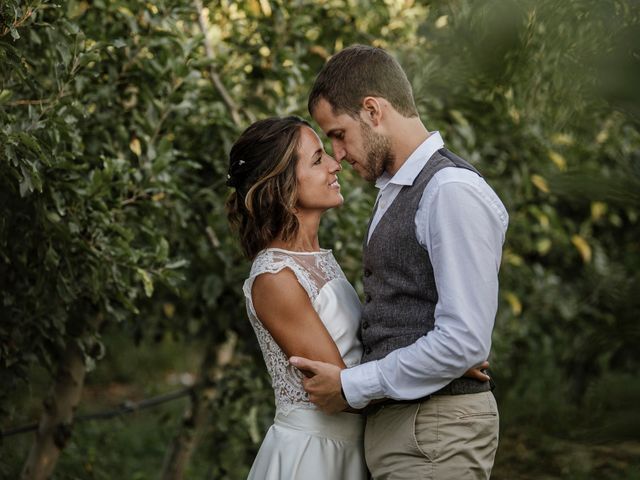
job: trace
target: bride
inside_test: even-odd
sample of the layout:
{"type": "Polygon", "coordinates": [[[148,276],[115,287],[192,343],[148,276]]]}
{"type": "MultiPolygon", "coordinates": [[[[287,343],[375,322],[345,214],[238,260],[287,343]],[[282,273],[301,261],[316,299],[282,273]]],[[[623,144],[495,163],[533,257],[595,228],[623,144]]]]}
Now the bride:
{"type": "Polygon", "coordinates": [[[249,474],[249,479],[366,479],[368,475],[364,460],[363,445],[364,420],[360,414],[346,412],[330,415],[322,413],[311,404],[302,386],[302,374],[287,362],[290,356],[298,355],[348,367],[358,364],[363,350],[358,338],[360,301],[333,256],[331,250],[321,249],[318,240],[318,230],[322,212],[343,203],[337,176],[342,166],[324,151],[321,141],[306,121],[292,116],[284,118],[270,118],[253,123],[238,139],[231,150],[228,184],[234,188],[227,203],[230,221],[237,229],[244,252],[253,262],[250,274],[244,285],[248,315],[257,336],[274,389],[276,406],[275,422],[268,431],[249,474]]]}

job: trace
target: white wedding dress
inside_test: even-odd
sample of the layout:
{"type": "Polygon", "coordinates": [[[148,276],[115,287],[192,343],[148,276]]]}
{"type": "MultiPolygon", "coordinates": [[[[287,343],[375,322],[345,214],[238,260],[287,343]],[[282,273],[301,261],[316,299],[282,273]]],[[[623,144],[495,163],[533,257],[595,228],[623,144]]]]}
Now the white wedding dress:
{"type": "Polygon", "coordinates": [[[285,268],[290,269],[308,294],[314,308],[336,344],[346,366],[350,367],[360,363],[362,348],[358,335],[361,305],[356,293],[345,277],[330,250],[315,252],[294,252],[270,247],[259,253],[253,263],[250,276],[243,285],[248,315],[257,336],[274,389],[276,408],[274,423],[268,430],[249,474],[251,480],[363,480],[369,477],[364,460],[363,441],[364,422],[362,415],[347,413],[328,415],[321,412],[310,402],[302,384],[302,374],[288,362],[287,357],[257,317],[252,301],[252,286],[256,277],[265,273],[276,273],[285,268]]]}

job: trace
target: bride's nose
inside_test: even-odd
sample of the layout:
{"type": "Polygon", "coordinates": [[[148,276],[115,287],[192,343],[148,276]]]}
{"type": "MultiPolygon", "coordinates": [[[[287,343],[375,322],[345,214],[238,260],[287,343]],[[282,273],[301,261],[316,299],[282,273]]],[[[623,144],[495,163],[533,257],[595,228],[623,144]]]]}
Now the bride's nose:
{"type": "Polygon", "coordinates": [[[342,170],[342,166],[341,163],[336,160],[332,157],[331,156],[333,165],[331,167],[331,173],[333,173],[338,172],[342,170]]]}

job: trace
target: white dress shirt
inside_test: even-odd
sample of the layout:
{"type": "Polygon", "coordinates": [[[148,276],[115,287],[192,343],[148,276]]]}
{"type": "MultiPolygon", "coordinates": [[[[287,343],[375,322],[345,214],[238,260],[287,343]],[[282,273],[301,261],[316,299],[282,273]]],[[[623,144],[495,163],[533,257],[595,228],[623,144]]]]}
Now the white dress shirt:
{"type": "MultiPolygon", "coordinates": [[[[374,399],[386,397],[401,400],[421,398],[438,390],[465,373],[468,369],[481,363],[488,358],[498,299],[498,273],[508,220],[507,211],[497,195],[482,178],[467,169],[446,167],[438,171],[427,185],[416,212],[415,221],[417,240],[428,252],[433,268],[438,295],[434,329],[409,346],[395,350],[382,359],[342,370],[341,383],[348,403],[355,408],[362,408],[374,399]]],[[[380,220],[403,187],[413,183],[431,156],[445,145],[438,131],[433,133],[414,151],[393,177],[385,173],[376,181],[378,206],[369,230],[368,241],[380,220]]]]}

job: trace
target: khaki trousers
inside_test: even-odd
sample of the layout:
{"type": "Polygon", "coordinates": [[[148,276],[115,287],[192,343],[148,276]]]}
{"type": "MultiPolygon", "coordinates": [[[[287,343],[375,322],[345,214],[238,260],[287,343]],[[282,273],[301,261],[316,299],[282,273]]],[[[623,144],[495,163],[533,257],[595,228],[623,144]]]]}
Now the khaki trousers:
{"type": "Polygon", "coordinates": [[[495,399],[491,392],[462,395],[436,395],[420,403],[410,404],[392,404],[381,407],[378,411],[367,416],[365,432],[365,454],[367,465],[375,480],[427,479],[442,480],[489,479],[498,443],[499,416],[495,399]]]}

